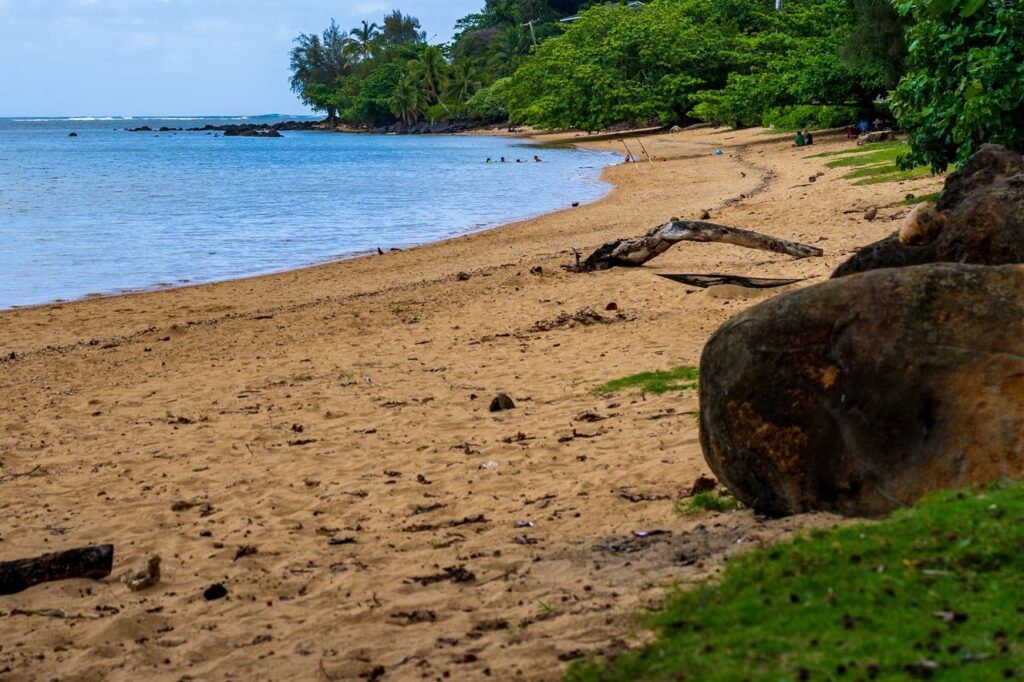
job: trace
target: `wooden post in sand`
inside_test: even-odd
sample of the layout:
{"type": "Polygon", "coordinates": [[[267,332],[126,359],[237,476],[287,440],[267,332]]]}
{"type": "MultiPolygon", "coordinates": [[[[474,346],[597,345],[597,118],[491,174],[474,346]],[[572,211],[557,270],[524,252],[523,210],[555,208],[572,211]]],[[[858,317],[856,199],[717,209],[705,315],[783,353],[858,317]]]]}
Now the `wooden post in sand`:
{"type": "Polygon", "coordinates": [[[24,591],[36,585],[48,582],[80,578],[98,580],[108,577],[112,569],[114,549],[112,545],[104,545],[45,555],[31,559],[7,562],[0,562],[0,595],[9,595],[24,591]]]}
{"type": "Polygon", "coordinates": [[[609,269],[613,267],[637,267],[664,253],[681,241],[708,242],[717,242],[789,255],[797,258],[820,257],[824,252],[819,248],[746,230],[700,221],[683,221],[673,218],[669,223],[652,229],[644,236],[636,239],[613,242],[599,248],[585,260],[579,270],[586,272],[609,269]]]}

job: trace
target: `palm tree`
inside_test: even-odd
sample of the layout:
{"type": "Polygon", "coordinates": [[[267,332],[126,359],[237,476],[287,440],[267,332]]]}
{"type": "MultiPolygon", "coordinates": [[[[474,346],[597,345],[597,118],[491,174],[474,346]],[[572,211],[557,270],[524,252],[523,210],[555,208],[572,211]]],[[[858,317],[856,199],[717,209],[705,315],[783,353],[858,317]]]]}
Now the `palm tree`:
{"type": "Polygon", "coordinates": [[[354,47],[360,61],[364,61],[371,56],[376,50],[381,33],[379,24],[371,23],[362,20],[362,26],[354,28],[350,32],[350,36],[353,42],[354,47]]]}
{"type": "Polygon", "coordinates": [[[409,61],[409,72],[412,77],[419,81],[422,90],[429,104],[437,103],[444,104],[441,100],[441,94],[445,89],[448,83],[448,66],[440,49],[434,45],[423,50],[418,60],[409,61]]]}
{"type": "Polygon", "coordinates": [[[421,88],[414,78],[407,76],[398,85],[389,100],[389,107],[392,113],[400,118],[407,126],[415,123],[428,107],[421,88]]]}
{"type": "Polygon", "coordinates": [[[453,68],[447,92],[449,98],[460,104],[464,103],[470,99],[482,86],[480,75],[474,64],[470,60],[466,59],[455,63],[453,68]]]}

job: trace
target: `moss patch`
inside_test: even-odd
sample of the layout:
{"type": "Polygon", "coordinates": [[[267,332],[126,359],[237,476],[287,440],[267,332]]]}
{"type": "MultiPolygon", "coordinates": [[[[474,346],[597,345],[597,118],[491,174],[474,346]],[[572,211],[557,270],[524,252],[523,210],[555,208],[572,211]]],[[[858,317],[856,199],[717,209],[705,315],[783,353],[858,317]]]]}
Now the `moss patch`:
{"type": "Polygon", "coordinates": [[[643,393],[660,394],[671,391],[695,390],[698,386],[699,376],[699,369],[695,367],[683,366],[669,371],[657,372],[647,372],[612,381],[595,388],[592,392],[596,394],[606,394],[631,389],[636,389],[643,393]]]}

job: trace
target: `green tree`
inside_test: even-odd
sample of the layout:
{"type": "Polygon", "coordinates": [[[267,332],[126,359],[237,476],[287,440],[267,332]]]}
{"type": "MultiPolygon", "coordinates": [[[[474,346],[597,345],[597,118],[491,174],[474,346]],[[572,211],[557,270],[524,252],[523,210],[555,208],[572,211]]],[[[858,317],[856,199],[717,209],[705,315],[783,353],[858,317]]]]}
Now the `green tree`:
{"type": "Polygon", "coordinates": [[[383,24],[379,38],[380,44],[384,47],[390,47],[409,44],[426,42],[426,32],[422,30],[419,20],[398,10],[394,11],[384,17],[383,24]]]}
{"type": "Polygon", "coordinates": [[[380,126],[392,123],[402,115],[393,113],[391,102],[393,96],[405,77],[405,69],[398,63],[389,62],[377,66],[359,85],[359,90],[350,107],[342,112],[343,118],[353,124],[360,125],[380,126]]]}
{"type": "Polygon", "coordinates": [[[901,126],[909,133],[912,152],[901,159],[901,165],[929,164],[935,172],[942,172],[952,162],[963,163],[985,142],[999,143],[1018,151],[1024,150],[1024,6],[1017,0],[910,0],[899,4],[901,13],[912,17],[916,24],[908,31],[910,70],[893,94],[893,107],[901,126]]]}
{"type": "Polygon", "coordinates": [[[366,21],[362,21],[361,26],[351,30],[349,34],[360,60],[364,61],[370,58],[376,48],[378,40],[381,34],[380,27],[375,23],[369,23],[366,21]]]}
{"type": "Polygon", "coordinates": [[[333,19],[322,35],[310,34],[302,34],[295,39],[295,45],[290,54],[290,65],[292,73],[290,83],[292,90],[297,93],[302,101],[315,110],[327,112],[328,120],[335,120],[338,108],[333,94],[335,89],[339,87],[352,66],[350,57],[351,41],[347,34],[339,28],[333,19]]]}
{"type": "Polygon", "coordinates": [[[409,73],[412,79],[419,83],[423,93],[429,104],[441,103],[441,95],[444,91],[448,83],[448,66],[439,47],[431,46],[423,50],[419,58],[415,60],[411,60],[408,65],[409,73]]]}
{"type": "Polygon", "coordinates": [[[390,111],[407,125],[411,125],[418,121],[425,111],[428,105],[418,81],[406,75],[398,84],[388,101],[390,111]]]}
{"type": "Polygon", "coordinates": [[[456,63],[452,67],[447,89],[447,95],[450,99],[459,104],[466,103],[482,86],[481,75],[475,65],[470,60],[464,60],[456,63]]]}

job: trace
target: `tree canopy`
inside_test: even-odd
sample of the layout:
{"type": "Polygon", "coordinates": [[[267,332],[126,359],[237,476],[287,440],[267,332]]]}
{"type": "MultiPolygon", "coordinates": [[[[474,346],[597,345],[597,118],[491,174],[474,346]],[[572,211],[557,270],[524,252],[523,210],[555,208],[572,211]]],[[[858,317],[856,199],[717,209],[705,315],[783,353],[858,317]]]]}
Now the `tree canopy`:
{"type": "Polygon", "coordinates": [[[334,21],[319,34],[300,34],[291,53],[292,86],[303,102],[334,120],[357,126],[411,125],[425,119],[460,118],[491,122],[504,119],[545,128],[599,129],[622,123],[684,123],[702,119],[730,124],[833,127],[889,112],[889,105],[910,134],[913,151],[906,163],[928,163],[937,169],[964,158],[986,140],[1021,148],[1024,139],[1024,72],[1022,4],[1017,0],[785,0],[780,12],[772,0],[653,0],[643,3],[567,0],[484,0],[481,10],[459,20],[451,43],[430,46],[419,20],[398,10],[344,32],[334,21]]]}

